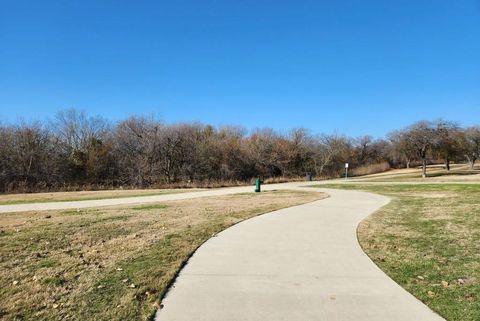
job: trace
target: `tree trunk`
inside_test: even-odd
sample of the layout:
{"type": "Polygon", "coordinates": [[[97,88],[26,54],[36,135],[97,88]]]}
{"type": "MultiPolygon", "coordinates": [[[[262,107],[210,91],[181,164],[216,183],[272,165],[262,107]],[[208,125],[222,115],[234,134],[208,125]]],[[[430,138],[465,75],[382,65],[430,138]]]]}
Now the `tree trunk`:
{"type": "Polygon", "coordinates": [[[30,172],[32,164],[33,156],[34,155],[31,155],[29,160],[29,164],[26,172],[24,183],[26,185],[30,172]]]}
{"type": "Polygon", "coordinates": [[[466,156],[467,160],[470,166],[469,165],[470,169],[470,170],[474,170],[474,166],[476,161],[476,158],[474,157],[469,157],[467,154],[466,156]]]}
{"type": "Polygon", "coordinates": [[[450,171],[450,160],[447,158],[445,161],[445,167],[447,171],[450,171]]]}
{"type": "Polygon", "coordinates": [[[410,167],[411,160],[409,159],[407,159],[406,162],[406,168],[409,169],[410,167]]]}
{"type": "Polygon", "coordinates": [[[422,158],[422,178],[426,178],[426,158],[422,158]]]}

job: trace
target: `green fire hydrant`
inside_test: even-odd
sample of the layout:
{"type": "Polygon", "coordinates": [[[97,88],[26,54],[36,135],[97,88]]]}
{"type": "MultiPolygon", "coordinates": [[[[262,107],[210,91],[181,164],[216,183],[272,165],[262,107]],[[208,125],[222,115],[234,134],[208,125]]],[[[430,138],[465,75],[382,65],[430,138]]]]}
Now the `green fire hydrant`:
{"type": "Polygon", "coordinates": [[[262,182],[260,178],[257,178],[255,182],[255,192],[257,192],[257,193],[261,192],[261,184],[262,182]]]}

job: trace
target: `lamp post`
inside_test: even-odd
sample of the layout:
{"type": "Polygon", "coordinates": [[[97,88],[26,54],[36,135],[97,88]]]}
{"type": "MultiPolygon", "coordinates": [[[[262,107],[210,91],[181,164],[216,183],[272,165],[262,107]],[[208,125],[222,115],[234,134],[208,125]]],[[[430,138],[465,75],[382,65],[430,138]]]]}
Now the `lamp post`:
{"type": "Polygon", "coordinates": [[[349,179],[348,178],[348,173],[349,163],[345,163],[345,180],[349,179]]]}

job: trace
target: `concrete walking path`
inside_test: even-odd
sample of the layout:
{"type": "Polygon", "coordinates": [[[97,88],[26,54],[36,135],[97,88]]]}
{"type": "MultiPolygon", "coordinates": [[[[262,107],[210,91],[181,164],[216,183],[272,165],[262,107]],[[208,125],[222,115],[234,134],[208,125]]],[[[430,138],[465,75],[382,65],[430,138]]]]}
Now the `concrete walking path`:
{"type": "MultiPolygon", "coordinates": [[[[204,197],[228,195],[232,194],[248,192],[253,192],[254,186],[241,186],[237,187],[220,188],[202,191],[189,192],[172,194],[165,194],[149,196],[137,196],[117,198],[92,200],[86,200],[59,202],[47,202],[22,204],[0,205],[0,213],[24,212],[29,211],[36,211],[59,210],[87,208],[122,205],[127,205],[144,204],[175,200],[180,200],[204,197]]],[[[281,184],[271,184],[262,186],[262,190],[294,189],[306,184],[304,183],[283,183],[281,184]]]]}
{"type": "Polygon", "coordinates": [[[366,192],[321,189],[331,195],[328,199],[277,211],[251,219],[229,228],[205,243],[192,257],[182,271],[163,302],[164,306],[157,314],[156,321],[349,321],[439,321],[443,320],[387,276],[369,259],[359,246],[356,235],[356,229],[361,220],[389,202],[388,198],[366,192]]]}

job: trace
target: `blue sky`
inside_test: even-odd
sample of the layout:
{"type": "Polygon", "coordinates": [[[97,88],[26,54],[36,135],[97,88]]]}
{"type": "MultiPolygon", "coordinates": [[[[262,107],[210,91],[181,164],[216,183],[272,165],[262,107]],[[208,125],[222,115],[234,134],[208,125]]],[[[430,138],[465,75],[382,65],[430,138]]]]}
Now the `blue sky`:
{"type": "Polygon", "coordinates": [[[269,126],[280,130],[302,126],[317,132],[339,132],[354,136],[368,133],[379,136],[417,120],[443,117],[467,125],[480,123],[480,4],[478,0],[432,1],[416,0],[394,1],[375,0],[315,1],[210,0],[140,1],[11,1],[3,0],[0,11],[0,119],[13,122],[20,117],[27,119],[46,119],[59,110],[73,107],[114,120],[122,119],[132,114],[155,114],[168,122],[199,121],[215,124],[239,124],[249,128],[269,126]]]}

